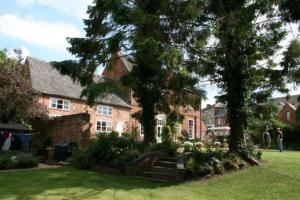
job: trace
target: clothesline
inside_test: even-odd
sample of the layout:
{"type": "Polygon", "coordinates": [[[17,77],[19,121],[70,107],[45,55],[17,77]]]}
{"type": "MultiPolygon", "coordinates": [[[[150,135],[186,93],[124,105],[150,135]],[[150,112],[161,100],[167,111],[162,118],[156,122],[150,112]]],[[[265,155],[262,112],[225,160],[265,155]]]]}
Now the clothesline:
{"type": "Polygon", "coordinates": [[[29,150],[29,145],[32,135],[33,134],[27,133],[13,132],[4,130],[0,132],[0,151],[10,151],[8,150],[17,151],[23,151],[25,152],[29,150]]]}

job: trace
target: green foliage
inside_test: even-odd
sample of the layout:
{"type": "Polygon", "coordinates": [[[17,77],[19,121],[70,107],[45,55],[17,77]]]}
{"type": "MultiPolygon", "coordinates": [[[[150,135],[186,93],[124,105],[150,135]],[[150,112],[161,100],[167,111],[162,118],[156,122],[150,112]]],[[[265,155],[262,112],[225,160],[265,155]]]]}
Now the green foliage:
{"type": "Polygon", "coordinates": [[[0,156],[0,169],[9,169],[24,168],[28,168],[37,167],[38,163],[38,159],[30,153],[20,153],[16,154],[7,152],[5,153],[1,153],[0,156]]]}
{"type": "Polygon", "coordinates": [[[290,22],[292,21],[296,22],[300,20],[300,1],[298,0],[281,0],[280,3],[279,9],[281,10],[281,13],[285,21],[290,22]]]}
{"type": "MultiPolygon", "coordinates": [[[[300,150],[300,125],[298,124],[296,125],[285,126],[282,128],[283,136],[283,145],[285,149],[298,150],[300,150]]],[[[278,148],[277,139],[277,134],[275,135],[276,139],[276,144],[273,145],[275,146],[273,147],[278,148]]]]}
{"type": "Polygon", "coordinates": [[[0,108],[0,122],[4,122],[6,123],[10,121],[19,122],[27,122],[31,119],[33,119],[36,117],[43,118],[47,118],[47,111],[46,107],[38,103],[37,97],[38,93],[32,89],[31,82],[27,77],[23,66],[22,66],[15,60],[11,59],[6,56],[5,51],[0,51],[0,108]]]}
{"type": "Polygon", "coordinates": [[[30,153],[20,153],[17,155],[16,162],[16,167],[19,168],[28,168],[37,167],[38,165],[38,159],[35,157],[30,153]]]}
{"type": "Polygon", "coordinates": [[[288,33],[284,30],[282,21],[278,20],[278,10],[276,10],[276,1],[243,1],[230,0],[226,1],[207,1],[207,10],[209,18],[207,22],[210,27],[211,34],[216,40],[206,53],[200,52],[199,56],[203,58],[203,65],[200,74],[207,76],[218,84],[222,91],[219,100],[227,105],[227,114],[230,127],[230,150],[237,151],[239,142],[243,140],[245,131],[248,124],[248,110],[251,105],[260,103],[256,97],[264,97],[264,99],[271,95],[273,91],[278,90],[283,92],[287,91],[285,84],[285,71],[278,69],[278,63],[275,63],[273,58],[281,47],[279,44],[285,37],[288,33]],[[253,102],[251,96],[256,96],[253,102]]]}
{"type": "Polygon", "coordinates": [[[111,132],[110,134],[100,133],[95,140],[91,141],[90,145],[86,149],[78,150],[80,151],[75,151],[73,155],[72,162],[75,167],[87,169],[94,165],[98,165],[119,168],[124,164],[138,157],[139,153],[143,150],[142,143],[138,142],[131,138],[126,138],[118,137],[118,133],[111,132]]]}
{"type": "Polygon", "coordinates": [[[116,87],[112,84],[108,87],[103,83],[95,82],[93,79],[94,72],[99,65],[106,66],[118,51],[122,51],[128,53],[128,58],[133,62],[133,68],[126,76],[122,77],[121,82],[133,90],[133,95],[142,109],[140,119],[145,131],[144,136],[144,140],[145,144],[155,143],[155,114],[162,111],[170,117],[174,117],[178,121],[182,120],[182,116],[179,111],[179,107],[189,105],[199,108],[203,91],[196,86],[198,82],[198,77],[194,76],[192,67],[188,67],[185,61],[186,49],[190,46],[197,46],[199,48],[205,45],[205,40],[208,35],[205,28],[199,29],[194,29],[194,24],[189,22],[202,16],[204,3],[201,1],[156,1],[152,0],[142,1],[135,0],[131,1],[99,0],[95,0],[93,5],[88,8],[89,19],[84,20],[86,34],[86,38],[69,38],[68,40],[71,46],[68,50],[74,55],[79,58],[79,61],[67,61],[53,64],[63,73],[71,75],[72,78],[79,81],[85,88],[82,95],[87,96],[90,104],[100,96],[110,92],[118,92],[116,87]],[[193,35],[197,35],[197,41],[193,39],[193,35]]]}
{"type": "Polygon", "coordinates": [[[171,128],[169,126],[165,126],[163,127],[162,136],[162,143],[166,144],[167,145],[173,142],[174,137],[171,131],[171,128]]]}
{"type": "Polygon", "coordinates": [[[9,153],[1,153],[0,156],[0,169],[9,169],[13,168],[13,167],[15,164],[12,159],[12,155],[9,153]]]}

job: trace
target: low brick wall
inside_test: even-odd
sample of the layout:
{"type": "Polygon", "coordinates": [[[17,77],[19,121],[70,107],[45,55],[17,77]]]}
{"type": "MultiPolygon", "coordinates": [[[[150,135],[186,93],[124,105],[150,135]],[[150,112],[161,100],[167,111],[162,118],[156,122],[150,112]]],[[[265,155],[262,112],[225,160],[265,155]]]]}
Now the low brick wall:
{"type": "Polygon", "coordinates": [[[58,144],[63,144],[73,142],[77,143],[78,147],[82,148],[83,147],[87,146],[90,140],[90,115],[87,113],[79,113],[81,114],[76,114],[58,117],[50,120],[44,121],[37,120],[32,123],[34,131],[39,133],[36,136],[41,146],[42,147],[45,141],[50,138],[53,144],[53,145],[58,144]]]}

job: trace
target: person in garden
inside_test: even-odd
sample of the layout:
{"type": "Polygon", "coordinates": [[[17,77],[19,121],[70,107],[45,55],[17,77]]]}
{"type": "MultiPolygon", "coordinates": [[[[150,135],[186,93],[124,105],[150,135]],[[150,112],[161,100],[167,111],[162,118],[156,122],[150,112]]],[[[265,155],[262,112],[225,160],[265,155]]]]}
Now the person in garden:
{"type": "Polygon", "coordinates": [[[277,132],[278,136],[277,135],[278,139],[278,143],[280,152],[284,151],[283,150],[283,144],[282,146],[283,138],[283,134],[280,128],[277,128],[277,132]]]}
{"type": "Polygon", "coordinates": [[[263,143],[264,145],[268,150],[271,146],[271,138],[270,133],[268,127],[266,127],[266,129],[264,133],[263,134],[263,143]]]}

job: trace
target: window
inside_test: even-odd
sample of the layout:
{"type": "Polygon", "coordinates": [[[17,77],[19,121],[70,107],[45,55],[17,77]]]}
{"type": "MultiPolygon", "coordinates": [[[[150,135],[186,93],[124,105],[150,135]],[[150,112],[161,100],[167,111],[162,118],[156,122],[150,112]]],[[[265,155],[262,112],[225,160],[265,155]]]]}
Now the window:
{"type": "Polygon", "coordinates": [[[141,124],[140,127],[140,135],[144,135],[144,128],[141,124]]]}
{"type": "Polygon", "coordinates": [[[112,107],[99,105],[98,107],[97,105],[97,114],[103,115],[106,116],[112,116],[112,112],[113,108],[112,107]]]}
{"type": "Polygon", "coordinates": [[[99,132],[111,132],[112,130],[112,123],[109,121],[97,121],[96,131],[97,130],[99,132]]]}
{"type": "Polygon", "coordinates": [[[59,99],[55,98],[50,98],[50,108],[62,110],[70,110],[70,101],[68,100],[59,99]]]}
{"type": "Polygon", "coordinates": [[[193,139],[194,137],[194,120],[189,120],[188,125],[188,131],[189,139],[193,139]]]}
{"type": "Polygon", "coordinates": [[[290,121],[291,119],[291,113],[290,112],[286,112],[286,117],[287,121],[290,121]]]}

